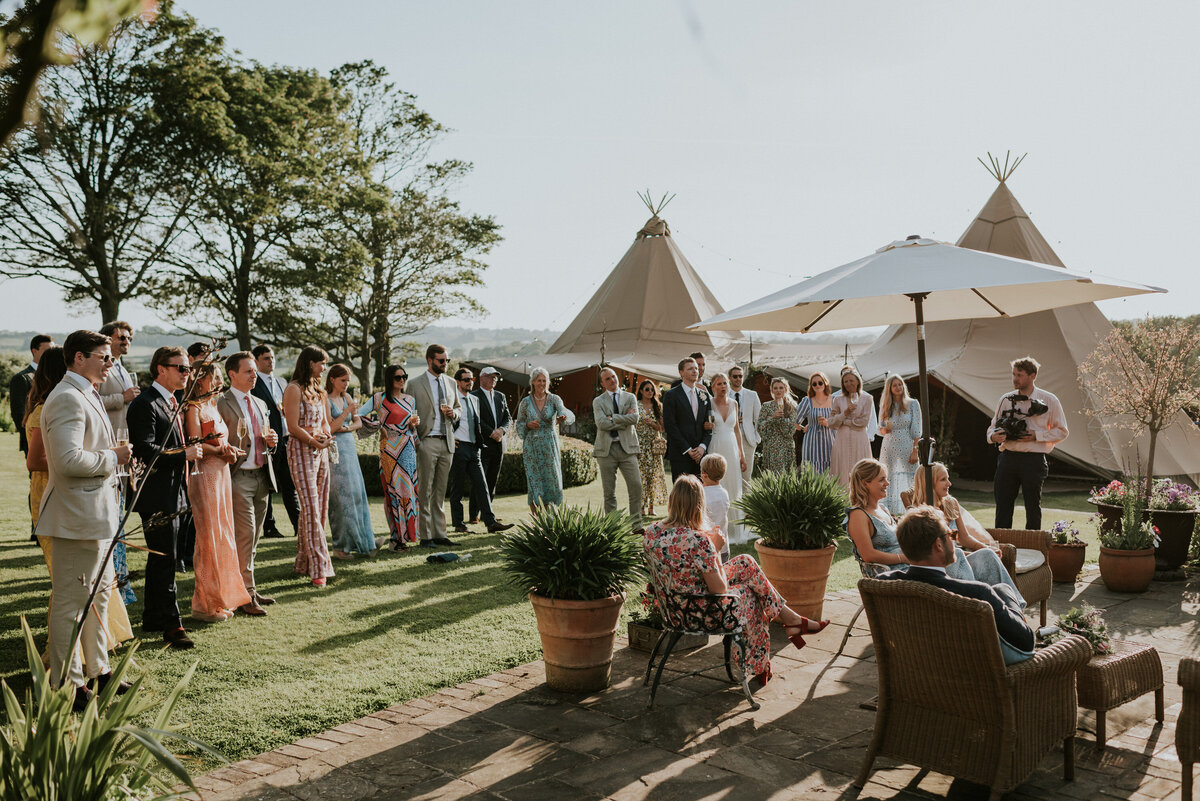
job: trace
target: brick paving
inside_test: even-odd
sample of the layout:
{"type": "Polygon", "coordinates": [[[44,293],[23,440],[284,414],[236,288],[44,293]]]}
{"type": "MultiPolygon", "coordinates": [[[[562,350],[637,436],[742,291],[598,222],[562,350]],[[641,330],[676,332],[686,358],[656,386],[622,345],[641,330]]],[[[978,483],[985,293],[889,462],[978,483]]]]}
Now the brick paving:
{"type": "MultiPolygon", "coordinates": [[[[445,689],[198,777],[202,801],[263,801],[391,799],[543,801],[758,799],[827,799],[856,797],[849,783],[860,767],[875,716],[858,705],[875,695],[876,669],[864,616],[840,656],[833,655],[859,602],[855,591],[831,594],[824,609],[835,623],[799,653],[775,630],[774,680],[756,695],[763,708],[752,712],[738,688],[715,678],[691,677],[660,687],[653,711],[646,708],[648,692],[641,684],[647,656],[619,642],[610,689],[583,698],[546,690],[540,661],[445,689]]],[[[1051,615],[1085,600],[1105,610],[1111,633],[1120,638],[1156,646],[1162,658],[1166,684],[1166,723],[1155,724],[1152,693],[1108,713],[1109,743],[1102,753],[1094,749],[1094,713],[1081,711],[1076,743],[1076,780],[1061,779],[1062,751],[1050,753],[1030,779],[1007,796],[1012,799],[1159,799],[1180,797],[1180,765],[1174,751],[1174,730],[1182,696],[1175,676],[1180,657],[1198,652],[1200,580],[1154,584],[1146,594],[1133,596],[1107,592],[1093,567],[1077,585],[1055,585],[1051,615]]],[[[986,788],[880,758],[870,781],[858,796],[864,799],[987,798],[986,788]]],[[[719,644],[671,661],[684,671],[720,660],[719,644]]]]}

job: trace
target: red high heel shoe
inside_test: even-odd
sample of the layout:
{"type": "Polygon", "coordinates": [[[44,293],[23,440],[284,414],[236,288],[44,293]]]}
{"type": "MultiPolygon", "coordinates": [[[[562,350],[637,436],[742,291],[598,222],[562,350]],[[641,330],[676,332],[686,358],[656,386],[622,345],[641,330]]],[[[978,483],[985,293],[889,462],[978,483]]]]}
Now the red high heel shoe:
{"type": "Polygon", "coordinates": [[[756,674],[753,681],[757,682],[759,688],[764,687],[768,682],[772,676],[771,671],[769,667],[763,672],[756,674]]]}
{"type": "Polygon", "coordinates": [[[802,617],[802,622],[797,625],[785,627],[785,633],[789,630],[799,628],[800,632],[794,635],[789,635],[789,639],[798,651],[807,645],[802,635],[818,633],[826,628],[830,624],[830,620],[814,622],[807,618],[802,617]]]}

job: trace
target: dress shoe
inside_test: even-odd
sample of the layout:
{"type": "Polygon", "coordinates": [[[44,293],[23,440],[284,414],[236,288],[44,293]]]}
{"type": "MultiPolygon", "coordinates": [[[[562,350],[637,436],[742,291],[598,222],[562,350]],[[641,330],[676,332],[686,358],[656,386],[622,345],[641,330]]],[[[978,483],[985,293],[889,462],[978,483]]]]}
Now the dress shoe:
{"type": "Polygon", "coordinates": [[[313,587],[321,589],[325,588],[327,585],[327,580],[323,577],[319,578],[315,578],[310,581],[313,587]]]}
{"type": "Polygon", "coordinates": [[[408,550],[409,546],[406,542],[389,542],[388,549],[393,552],[400,552],[408,550]]]}
{"type": "Polygon", "coordinates": [[[267,613],[263,608],[252,600],[251,602],[237,607],[237,611],[250,616],[265,616],[267,613]]]}
{"type": "Polygon", "coordinates": [[[78,685],[75,689],[74,699],[72,705],[72,712],[82,713],[86,708],[88,704],[93,698],[93,694],[86,686],[78,685]]]}
{"type": "Polygon", "coordinates": [[[354,554],[345,551],[333,550],[330,554],[333,559],[344,561],[351,561],[355,559],[354,554]]]}
{"type": "Polygon", "coordinates": [[[459,547],[460,544],[447,538],[436,538],[430,541],[434,546],[443,547],[459,547]]]}
{"type": "Polygon", "coordinates": [[[457,533],[468,533],[468,529],[466,525],[462,524],[453,524],[453,530],[457,533]]]}
{"type": "Polygon", "coordinates": [[[508,524],[497,521],[494,524],[487,526],[488,533],[496,533],[508,530],[512,528],[514,524],[508,524]]]}
{"type": "MultiPolygon", "coordinates": [[[[102,692],[113,679],[113,674],[109,672],[95,676],[96,692],[102,692]]],[[[122,695],[129,691],[132,687],[130,683],[122,680],[116,684],[116,695],[122,695]]]]}
{"type": "Polygon", "coordinates": [[[420,547],[431,548],[438,547],[440,540],[434,539],[422,539],[420,542],[420,547]]]}
{"type": "Polygon", "coordinates": [[[276,527],[272,527],[268,529],[265,528],[263,534],[263,538],[284,538],[284,536],[276,527]]]}
{"type": "Polygon", "coordinates": [[[181,627],[163,633],[163,638],[170,648],[180,650],[186,650],[194,647],[194,642],[188,637],[185,629],[181,627]]]}
{"type": "Polygon", "coordinates": [[[260,606],[267,606],[275,603],[275,599],[272,597],[264,596],[256,592],[252,594],[253,602],[260,606]]]}

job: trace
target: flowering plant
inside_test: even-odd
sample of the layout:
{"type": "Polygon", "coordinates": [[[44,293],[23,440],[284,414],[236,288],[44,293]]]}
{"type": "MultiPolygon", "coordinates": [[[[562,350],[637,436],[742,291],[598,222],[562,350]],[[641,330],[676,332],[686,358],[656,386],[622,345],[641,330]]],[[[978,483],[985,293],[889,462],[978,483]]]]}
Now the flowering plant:
{"type": "Polygon", "coordinates": [[[1089,501],[1093,503],[1122,506],[1125,496],[1125,486],[1121,480],[1114,479],[1108,484],[1101,488],[1093,488],[1089,496],[1089,501]]]}
{"type": "Polygon", "coordinates": [[[1100,544],[1105,547],[1116,550],[1122,550],[1135,551],[1158,547],[1160,542],[1159,529],[1148,522],[1130,525],[1123,522],[1119,531],[1099,531],[1100,544]]]}
{"type": "Polygon", "coordinates": [[[1072,608],[1058,618],[1057,624],[1060,631],[1045,638],[1049,642],[1053,642],[1070,634],[1081,636],[1091,644],[1095,654],[1100,655],[1111,652],[1112,647],[1106,624],[1100,611],[1084,601],[1080,608],[1072,608]]]}
{"type": "Polygon", "coordinates": [[[632,622],[637,623],[653,628],[661,629],[664,622],[655,597],[653,593],[653,585],[648,583],[638,597],[638,608],[631,616],[632,622]]]}
{"type": "Polygon", "coordinates": [[[1200,510],[1200,493],[1195,490],[1187,484],[1177,483],[1167,478],[1154,480],[1151,490],[1148,506],[1152,510],[1175,511],[1195,511],[1200,510]]]}
{"type": "Polygon", "coordinates": [[[1070,520],[1059,520],[1054,523],[1050,530],[1056,544],[1084,544],[1084,542],[1079,536],[1079,530],[1072,524],[1070,520]]]}

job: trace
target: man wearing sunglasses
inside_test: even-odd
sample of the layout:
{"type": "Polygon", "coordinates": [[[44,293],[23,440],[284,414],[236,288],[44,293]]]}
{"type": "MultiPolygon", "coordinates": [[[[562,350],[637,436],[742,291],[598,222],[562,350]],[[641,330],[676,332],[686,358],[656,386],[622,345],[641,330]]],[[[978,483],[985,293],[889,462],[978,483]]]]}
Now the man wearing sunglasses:
{"type": "Polygon", "coordinates": [[[444,508],[450,470],[455,450],[454,429],[461,416],[461,406],[455,382],[445,375],[449,359],[446,347],[433,343],[426,350],[427,372],[416,378],[408,388],[413,397],[420,422],[417,429],[420,445],[417,456],[418,466],[418,531],[421,547],[453,547],[458,545],[446,536],[446,524],[444,508]]]}
{"type": "Polygon", "coordinates": [[[191,368],[184,350],[176,346],[163,346],[155,351],[149,368],[154,382],[129,405],[127,419],[134,456],[147,466],[154,460],[154,470],[141,477],[141,489],[134,508],[141,517],[146,545],[152,552],[147,557],[142,628],[148,632],[162,632],[165,643],[176,649],[191,649],[194,644],[184,630],[178,605],[175,577],[183,514],[188,508],[185,479],[187,463],[201,458],[201,445],[197,443],[186,447],[182,415],[179,411],[175,393],[185,388],[191,368]]]}

